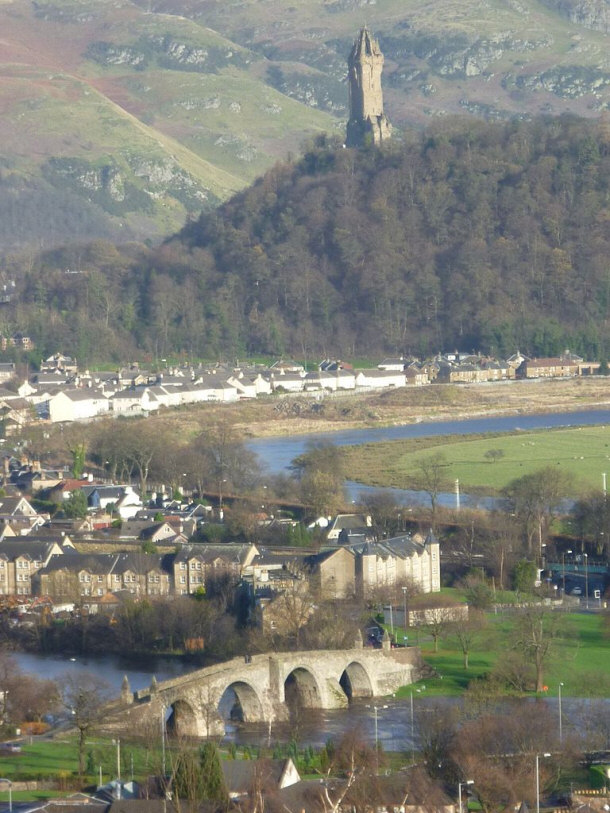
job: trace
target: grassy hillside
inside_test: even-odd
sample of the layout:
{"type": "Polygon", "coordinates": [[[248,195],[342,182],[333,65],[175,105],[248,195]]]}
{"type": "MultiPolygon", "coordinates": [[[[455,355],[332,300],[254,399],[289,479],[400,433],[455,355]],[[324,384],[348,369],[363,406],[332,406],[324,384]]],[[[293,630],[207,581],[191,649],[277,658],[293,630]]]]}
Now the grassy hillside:
{"type": "Polygon", "coordinates": [[[101,237],[120,241],[163,237],[181,226],[188,215],[214,206],[264,171],[277,156],[296,149],[308,133],[331,129],[334,123],[327,115],[309,109],[265,84],[250,69],[260,58],[197,23],[179,17],[144,13],[130,3],[28,3],[18,0],[0,6],[0,30],[9,47],[1,52],[5,60],[0,63],[0,137],[3,149],[0,164],[0,251],[29,243],[45,245],[101,237]]]}
{"type": "Polygon", "coordinates": [[[610,66],[606,7],[599,1],[478,0],[467,5],[453,0],[378,0],[374,5],[362,0],[247,0],[221,3],[213,0],[10,0],[0,3],[0,142],[0,212],[6,220],[0,231],[0,250],[96,237],[116,239],[161,238],[179,227],[189,214],[216,205],[319,132],[342,133],[347,112],[346,57],[356,32],[365,20],[379,37],[386,59],[384,78],[386,107],[398,138],[403,127],[460,111],[492,119],[569,112],[598,117],[610,104],[610,66]]]}

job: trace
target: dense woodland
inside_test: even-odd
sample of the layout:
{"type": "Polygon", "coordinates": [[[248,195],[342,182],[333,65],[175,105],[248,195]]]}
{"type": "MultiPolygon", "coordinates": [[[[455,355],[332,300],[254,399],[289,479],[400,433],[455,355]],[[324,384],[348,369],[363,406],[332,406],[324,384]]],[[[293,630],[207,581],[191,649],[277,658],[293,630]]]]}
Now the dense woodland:
{"type": "Polygon", "coordinates": [[[567,346],[589,358],[606,358],[610,345],[610,122],[565,117],[495,124],[469,119],[443,119],[423,133],[408,132],[381,149],[349,150],[324,136],[308,147],[301,158],[278,164],[257,182],[212,213],[206,213],[156,250],[131,245],[119,248],[103,242],[3,261],[4,277],[17,280],[17,299],[1,313],[5,328],[29,332],[42,353],[60,348],[85,361],[125,357],[138,351],[156,359],[174,354],[212,358],[258,353],[351,356],[400,351],[421,355],[455,347],[503,355],[519,349],[533,355],[555,355],[567,346]]]}

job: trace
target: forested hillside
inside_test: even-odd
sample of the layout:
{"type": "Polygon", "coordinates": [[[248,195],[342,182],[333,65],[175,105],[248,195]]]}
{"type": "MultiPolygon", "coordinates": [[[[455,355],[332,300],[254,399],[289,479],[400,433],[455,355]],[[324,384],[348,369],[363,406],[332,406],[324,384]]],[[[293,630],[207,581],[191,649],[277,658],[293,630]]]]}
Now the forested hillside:
{"type": "Polygon", "coordinates": [[[255,353],[350,356],[400,351],[421,354],[456,348],[506,354],[518,349],[531,354],[556,354],[567,346],[588,357],[606,357],[610,346],[610,124],[568,117],[493,125],[468,119],[445,119],[421,135],[412,132],[381,150],[352,151],[321,137],[299,160],[278,164],[256,183],[213,212],[205,214],[156,251],[121,253],[104,244],[45,255],[25,273],[13,317],[47,350],[61,348],[85,358],[143,350],[158,358],[176,352],[212,358],[255,353]],[[79,274],[65,275],[65,267],[75,268],[79,274]]]}

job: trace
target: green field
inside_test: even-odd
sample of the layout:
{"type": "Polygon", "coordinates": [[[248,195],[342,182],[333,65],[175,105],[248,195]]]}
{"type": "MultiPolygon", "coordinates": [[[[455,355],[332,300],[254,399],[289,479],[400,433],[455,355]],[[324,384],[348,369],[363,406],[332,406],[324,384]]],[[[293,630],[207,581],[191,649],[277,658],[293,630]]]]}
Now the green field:
{"type": "MultiPolygon", "coordinates": [[[[564,684],[562,694],[566,697],[608,697],[610,693],[610,679],[608,675],[609,639],[605,633],[604,620],[600,615],[576,613],[567,613],[561,617],[565,620],[565,636],[557,640],[553,657],[549,661],[545,679],[549,696],[557,696],[560,681],[564,684]]],[[[463,655],[450,635],[440,641],[438,654],[434,652],[433,646],[422,627],[419,638],[424,660],[437,670],[442,677],[426,680],[426,695],[458,696],[466,690],[470,681],[483,676],[492,669],[498,658],[506,650],[512,628],[512,620],[506,617],[490,615],[490,625],[470,654],[468,671],[463,668],[463,655]]],[[[396,695],[409,696],[410,687],[403,687],[396,695]]],[[[402,640],[403,630],[397,629],[397,640],[402,640]]],[[[410,640],[415,642],[412,628],[408,632],[410,640]]]]}
{"type": "Polygon", "coordinates": [[[513,480],[547,466],[556,466],[574,478],[574,487],[570,496],[602,488],[602,472],[610,472],[610,427],[600,426],[537,431],[495,435],[427,438],[369,444],[346,448],[346,466],[349,479],[377,487],[420,488],[422,484],[419,468],[421,461],[439,453],[444,456],[444,477],[446,489],[452,489],[455,481],[459,479],[462,490],[471,493],[498,493],[513,480]],[[493,463],[484,456],[491,450],[498,450],[502,455],[493,463]]]}

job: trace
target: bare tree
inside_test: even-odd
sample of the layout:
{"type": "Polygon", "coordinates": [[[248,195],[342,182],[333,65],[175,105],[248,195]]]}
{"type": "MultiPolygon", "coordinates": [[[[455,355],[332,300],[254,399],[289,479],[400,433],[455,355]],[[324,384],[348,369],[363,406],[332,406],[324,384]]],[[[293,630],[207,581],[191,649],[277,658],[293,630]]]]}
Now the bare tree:
{"type": "Polygon", "coordinates": [[[438,644],[441,638],[447,635],[456,616],[456,607],[435,607],[425,611],[426,615],[425,625],[426,631],[430,634],[433,639],[434,645],[434,651],[438,653],[438,644]]]}
{"type": "Polygon", "coordinates": [[[539,692],[543,691],[544,681],[544,671],[553,653],[558,639],[561,635],[565,635],[565,620],[561,618],[547,606],[542,604],[528,604],[517,614],[513,640],[513,649],[522,654],[526,661],[533,667],[535,675],[535,690],[539,692]]]}
{"type": "Polygon", "coordinates": [[[469,665],[469,657],[470,653],[480,639],[482,634],[486,628],[487,623],[485,614],[477,610],[469,609],[468,618],[452,621],[449,627],[450,632],[456,640],[463,656],[464,669],[468,671],[469,665]]]}
{"type": "Polygon", "coordinates": [[[534,538],[537,542],[537,555],[541,556],[542,548],[547,536],[552,517],[564,498],[569,494],[573,479],[570,474],[555,467],[549,466],[512,481],[504,490],[504,494],[508,498],[510,511],[516,514],[520,521],[527,541],[528,551],[532,555],[534,547],[534,538]]]}
{"type": "MultiPolygon", "coordinates": [[[[535,754],[546,751],[554,740],[555,724],[550,711],[543,703],[536,710],[536,725],[532,725],[532,709],[529,703],[514,701],[507,710],[502,711],[497,708],[464,722],[460,729],[460,736],[453,741],[452,757],[461,775],[474,779],[473,788],[484,811],[494,811],[524,799],[531,803],[535,801],[535,754]]],[[[542,785],[555,766],[546,760],[540,766],[542,785]]]]}
{"type": "MultiPolygon", "coordinates": [[[[343,808],[348,796],[360,796],[355,790],[357,784],[369,785],[366,779],[376,775],[378,763],[378,756],[375,750],[368,745],[362,735],[361,729],[355,728],[345,732],[338,742],[327,770],[326,779],[321,784],[319,798],[325,813],[336,813],[343,808]],[[330,776],[342,775],[342,781],[331,781],[330,776]]],[[[366,794],[370,810],[370,805],[376,798],[367,787],[366,794]]]]}
{"type": "Polygon", "coordinates": [[[79,777],[83,777],[85,765],[85,749],[88,736],[102,720],[104,715],[104,708],[110,697],[110,687],[108,683],[98,676],[92,673],[85,672],[77,674],[67,674],[62,680],[62,702],[71,715],[72,721],[78,732],[78,761],[79,777]]]}
{"type": "Polygon", "coordinates": [[[445,455],[439,452],[421,460],[417,466],[422,489],[427,493],[430,501],[431,523],[434,530],[435,529],[439,495],[441,491],[446,485],[446,471],[448,464],[445,455]]]}

